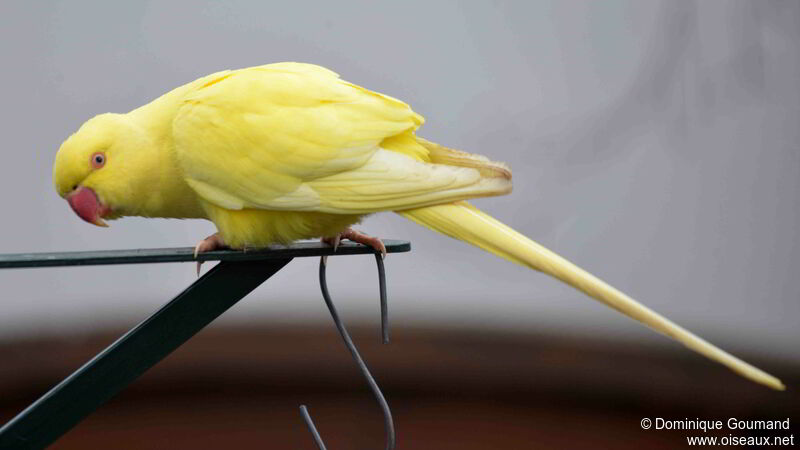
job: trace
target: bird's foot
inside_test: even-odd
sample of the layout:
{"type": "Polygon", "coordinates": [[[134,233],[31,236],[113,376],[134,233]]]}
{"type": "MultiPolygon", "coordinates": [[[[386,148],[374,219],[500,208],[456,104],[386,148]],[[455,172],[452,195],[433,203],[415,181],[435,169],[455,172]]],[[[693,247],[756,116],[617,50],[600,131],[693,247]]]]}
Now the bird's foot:
{"type": "MultiPolygon", "coordinates": [[[[352,229],[353,228],[347,228],[346,230],[333,237],[325,237],[321,239],[322,242],[334,247],[334,252],[336,251],[342,239],[347,239],[370,247],[380,253],[382,258],[385,258],[387,252],[383,243],[379,238],[368,235],[352,229]]],[[[327,257],[323,256],[323,261],[325,264],[327,257]]]]}
{"type": "MultiPolygon", "coordinates": [[[[194,258],[197,259],[198,254],[211,251],[227,248],[227,246],[222,238],[219,233],[215,233],[202,240],[195,246],[194,253],[194,258]]],[[[196,270],[197,272],[198,277],[201,269],[202,261],[198,261],[196,270]]]]}

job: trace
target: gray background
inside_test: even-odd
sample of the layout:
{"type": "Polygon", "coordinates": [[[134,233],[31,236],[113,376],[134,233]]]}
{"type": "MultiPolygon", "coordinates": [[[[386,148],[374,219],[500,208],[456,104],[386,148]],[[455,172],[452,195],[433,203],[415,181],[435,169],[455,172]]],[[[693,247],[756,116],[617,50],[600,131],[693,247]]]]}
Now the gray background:
{"type": "MultiPolygon", "coordinates": [[[[179,85],[210,72],[287,60],[314,62],[338,71],[345,79],[408,101],[428,121],[418,134],[432,140],[508,162],[514,170],[515,190],[510,196],[476,201],[480,207],[664,314],[726,348],[798,360],[800,302],[798,226],[800,175],[800,3],[795,1],[611,2],[224,2],[3,2],[0,7],[1,112],[2,158],[0,182],[3,215],[0,252],[78,250],[191,245],[214,230],[210,222],[124,219],[103,230],[81,222],[55,193],[50,179],[53,157],[62,140],[95,113],[128,111],[179,85]]],[[[555,281],[419,227],[391,213],[368,219],[361,228],[376,235],[413,240],[414,253],[388,257],[389,290],[395,325],[432,324],[436,326],[541,330],[667,343],[663,339],[555,281]]],[[[196,278],[191,264],[0,271],[0,336],[33,335],[136,322],[196,278]]],[[[316,260],[296,261],[227,315],[222,322],[272,323],[328,320],[315,283],[316,260]]],[[[346,317],[377,321],[375,268],[370,257],[332,259],[332,290],[346,317]]]]}

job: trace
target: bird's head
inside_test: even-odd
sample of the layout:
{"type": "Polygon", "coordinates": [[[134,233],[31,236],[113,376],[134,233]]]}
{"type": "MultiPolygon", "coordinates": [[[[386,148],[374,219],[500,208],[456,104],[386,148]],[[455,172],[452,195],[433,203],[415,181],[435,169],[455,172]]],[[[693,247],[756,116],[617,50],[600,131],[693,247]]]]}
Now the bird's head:
{"type": "Polygon", "coordinates": [[[67,201],[76,214],[85,221],[101,227],[107,226],[105,219],[114,219],[127,214],[132,207],[133,187],[130,182],[132,169],[135,165],[137,150],[141,150],[143,138],[126,119],[124,115],[107,113],[96,116],[85,123],[61,145],[56,156],[53,169],[53,181],[58,194],[67,201]]]}

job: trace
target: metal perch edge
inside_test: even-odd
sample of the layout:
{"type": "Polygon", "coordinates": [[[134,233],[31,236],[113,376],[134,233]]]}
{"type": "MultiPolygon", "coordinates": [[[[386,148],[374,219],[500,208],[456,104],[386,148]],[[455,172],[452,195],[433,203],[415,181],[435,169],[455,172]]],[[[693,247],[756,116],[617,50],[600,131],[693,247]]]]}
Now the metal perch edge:
{"type": "MultiPolygon", "coordinates": [[[[220,262],[156,312],[133,328],[70,375],[0,428],[0,449],[41,449],[52,443],[154,365],[159,362],[296,257],[369,254],[376,253],[372,248],[348,242],[342,243],[336,251],[326,244],[305,242],[286,246],[272,246],[267,249],[243,252],[226,250],[203,253],[195,260],[192,247],[78,252],[0,254],[0,269],[93,265],[210,261],[220,262]]],[[[320,270],[320,279],[326,302],[347,345],[346,333],[326,291],[323,266],[320,270]]],[[[381,317],[384,342],[388,341],[385,283],[381,280],[381,317]]],[[[383,240],[388,253],[410,252],[410,243],[406,241],[383,240]]],[[[385,400],[382,405],[387,423],[387,448],[394,445],[394,433],[385,400]]],[[[370,384],[380,401],[383,397],[372,379],[370,384]]],[[[348,345],[358,363],[357,351],[348,345]]],[[[311,427],[319,444],[321,439],[315,429],[311,427]]],[[[382,278],[384,273],[380,264],[379,273],[382,278]]]]}

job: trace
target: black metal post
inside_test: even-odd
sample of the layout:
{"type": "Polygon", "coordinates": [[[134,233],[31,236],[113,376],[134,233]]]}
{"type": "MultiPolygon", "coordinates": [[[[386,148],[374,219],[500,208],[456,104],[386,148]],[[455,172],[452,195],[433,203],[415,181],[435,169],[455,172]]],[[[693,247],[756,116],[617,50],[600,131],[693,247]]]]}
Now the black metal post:
{"type": "MultiPolygon", "coordinates": [[[[206,261],[221,261],[215,267],[151,316],[132,329],[0,428],[0,450],[41,449],[52,443],[92,412],[189,339],[296,257],[338,256],[375,253],[373,249],[359,244],[344,242],[335,250],[326,244],[303,242],[285,246],[272,246],[266,249],[245,252],[226,250],[203,253],[195,258],[192,247],[174,248],[42,253],[0,254],[0,269],[40,268],[44,267],[206,261]]],[[[383,239],[388,253],[410,252],[410,242],[383,239]]]]}
{"type": "Polygon", "coordinates": [[[223,261],[151,316],[131,330],[24,410],[0,429],[0,449],[39,449],[49,445],[150,368],[177,348],[267,279],[289,263],[291,258],[243,262],[223,261]]]}

